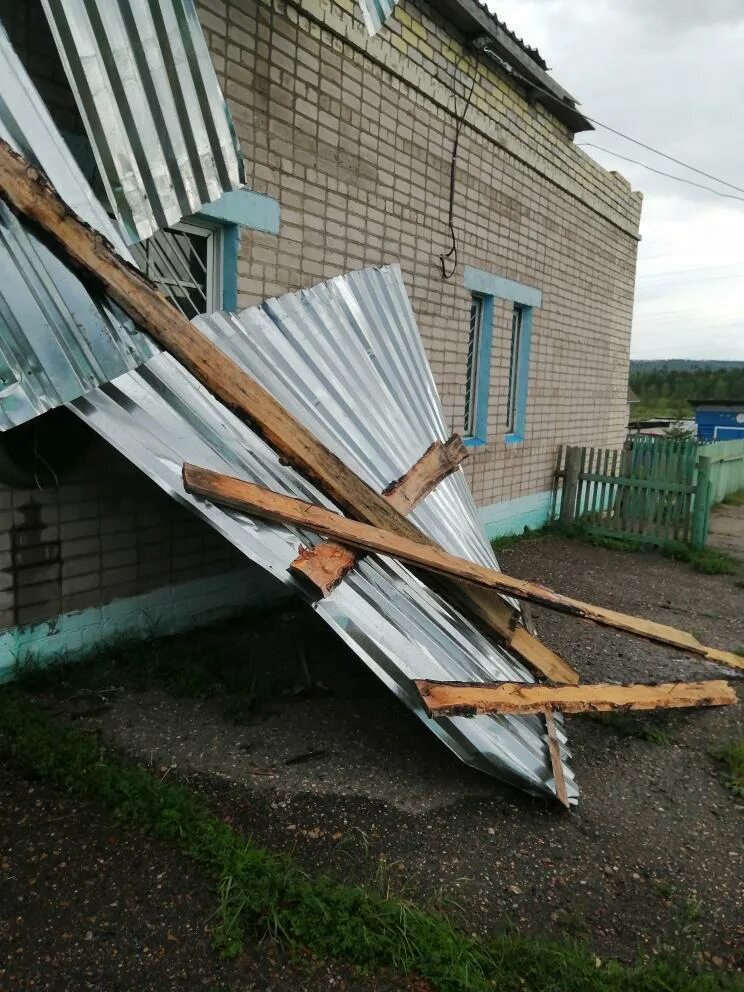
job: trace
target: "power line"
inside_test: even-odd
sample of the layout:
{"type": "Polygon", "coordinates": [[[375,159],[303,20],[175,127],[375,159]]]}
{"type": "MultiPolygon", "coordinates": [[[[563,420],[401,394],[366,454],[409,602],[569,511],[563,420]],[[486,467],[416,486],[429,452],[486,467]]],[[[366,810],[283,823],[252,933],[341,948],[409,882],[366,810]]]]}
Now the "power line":
{"type": "MultiPolygon", "coordinates": [[[[643,279],[657,278],[669,275],[675,275],[691,273],[703,271],[712,271],[730,267],[733,265],[744,264],[744,262],[733,262],[731,263],[725,263],[718,265],[697,267],[686,269],[672,269],[657,273],[645,273],[638,276],[638,280],[643,279]]],[[[639,259],[639,261],[648,261],[649,259],[639,259]]],[[[673,256],[655,256],[658,257],[675,257],[673,256]]]]}
{"type": "MultiPolygon", "coordinates": [[[[714,189],[714,188],[655,168],[645,163],[622,154],[590,142],[577,142],[577,147],[591,147],[646,169],[657,174],[677,181],[709,192],[724,198],[728,198],[744,202],[744,197],[714,189]]],[[[732,185],[712,177],[716,181],[728,185],[732,185]]]]}
{"type": "MultiPolygon", "coordinates": [[[[691,165],[637,139],[579,111],[586,120],[632,143],[702,176],[744,194],[744,187],[740,187],[691,165]]],[[[541,92],[548,96],[553,104],[556,98],[555,94],[520,73],[502,59],[496,55],[495,60],[508,72],[531,90],[541,92]]],[[[637,162],[637,164],[650,169],[656,171],[643,163],[637,162]]],[[[669,177],[685,182],[686,180],[670,175],[669,177]]]]}
{"type": "Polygon", "coordinates": [[[717,281],[737,279],[744,279],[744,273],[734,273],[734,274],[711,276],[700,279],[678,280],[657,284],[656,287],[647,287],[650,288],[660,288],[664,286],[691,285],[711,282],[712,281],[717,281]]]}
{"type": "Polygon", "coordinates": [[[744,194],[744,188],[731,183],[690,165],[685,162],[667,154],[626,134],[592,118],[584,114],[583,116],[592,123],[616,135],[658,155],[704,177],[744,194]]]}

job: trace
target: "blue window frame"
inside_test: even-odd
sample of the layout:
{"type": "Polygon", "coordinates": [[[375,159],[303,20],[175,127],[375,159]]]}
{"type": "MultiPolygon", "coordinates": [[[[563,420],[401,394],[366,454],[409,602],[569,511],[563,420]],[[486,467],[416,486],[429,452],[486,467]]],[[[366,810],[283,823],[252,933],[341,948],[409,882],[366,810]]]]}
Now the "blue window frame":
{"type": "Polygon", "coordinates": [[[492,347],[493,297],[488,295],[472,294],[471,301],[466,376],[464,423],[465,443],[471,446],[486,444],[488,412],[488,397],[490,377],[490,359],[492,347]]]}
{"type": "Polygon", "coordinates": [[[510,335],[507,388],[503,403],[504,442],[508,444],[520,443],[524,440],[528,391],[533,307],[541,307],[542,295],[540,290],[466,265],[464,281],[471,294],[470,322],[467,357],[464,420],[465,445],[475,447],[486,445],[488,438],[491,358],[494,329],[493,324],[494,302],[497,298],[513,302],[510,327],[503,330],[510,335]]]}
{"type": "Polygon", "coordinates": [[[280,222],[279,204],[274,198],[243,189],[225,193],[219,200],[203,206],[199,213],[132,246],[134,256],[140,266],[174,304],[190,319],[198,314],[219,310],[236,310],[238,303],[238,264],[241,226],[277,235],[280,222]]]}

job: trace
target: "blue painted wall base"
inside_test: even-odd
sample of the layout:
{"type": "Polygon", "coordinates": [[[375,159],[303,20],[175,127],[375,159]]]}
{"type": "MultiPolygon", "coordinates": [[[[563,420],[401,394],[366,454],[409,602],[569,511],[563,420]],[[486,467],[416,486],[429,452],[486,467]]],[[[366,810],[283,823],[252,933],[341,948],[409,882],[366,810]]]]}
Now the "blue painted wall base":
{"type": "Polygon", "coordinates": [[[11,680],[18,665],[27,664],[46,665],[62,661],[81,660],[110,644],[125,639],[143,639],[166,635],[211,624],[237,614],[249,607],[259,608],[277,602],[290,595],[286,588],[258,569],[254,567],[160,588],[137,596],[118,599],[104,605],[62,615],[34,624],[6,629],[0,632],[0,683],[11,680]]]}
{"type": "Polygon", "coordinates": [[[492,539],[501,536],[522,534],[525,528],[534,529],[540,528],[548,522],[551,498],[551,491],[547,491],[493,504],[479,509],[480,517],[488,538],[492,539]]]}

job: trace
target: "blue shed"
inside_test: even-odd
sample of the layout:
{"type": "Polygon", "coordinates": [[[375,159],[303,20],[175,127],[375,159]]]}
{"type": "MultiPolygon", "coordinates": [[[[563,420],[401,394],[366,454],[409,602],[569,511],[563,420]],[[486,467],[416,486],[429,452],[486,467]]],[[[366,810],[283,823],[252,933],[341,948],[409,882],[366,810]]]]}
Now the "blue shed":
{"type": "Polygon", "coordinates": [[[695,408],[695,418],[698,440],[703,441],[729,440],[734,439],[744,440],[744,399],[740,400],[690,400],[691,405],[695,408]]]}

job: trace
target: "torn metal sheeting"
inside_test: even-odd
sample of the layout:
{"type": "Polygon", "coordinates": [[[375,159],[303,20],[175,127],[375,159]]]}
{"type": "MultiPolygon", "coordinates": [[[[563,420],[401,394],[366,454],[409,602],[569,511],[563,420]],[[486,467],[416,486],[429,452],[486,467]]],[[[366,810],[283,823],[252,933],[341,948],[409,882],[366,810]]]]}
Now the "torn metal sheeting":
{"type": "Polygon", "coordinates": [[[193,0],[42,0],[62,61],[95,154],[110,200],[131,244],[198,211],[202,205],[219,199],[223,193],[241,187],[245,175],[234,126],[214,69],[193,0]]]}
{"type": "MultiPolygon", "coordinates": [[[[336,454],[379,491],[402,475],[434,439],[446,440],[449,433],[397,266],[354,273],[235,315],[218,314],[194,322],[292,412],[336,454]]],[[[401,700],[405,702],[464,762],[537,794],[556,794],[544,721],[539,717],[492,716],[428,721],[413,678],[479,681],[535,681],[529,670],[507,651],[492,644],[440,596],[428,589],[398,561],[371,555],[363,560],[328,597],[313,604],[318,613],[401,700]]],[[[142,367],[76,401],[71,408],[177,500],[191,507],[240,550],[288,586],[305,593],[287,571],[301,546],[317,540],[309,532],[250,519],[184,493],[180,466],[188,460],[333,509],[331,503],[295,471],[281,464],[273,451],[211,395],[171,357],[162,353],[142,367]]],[[[419,525],[452,551],[493,566],[495,562],[461,471],[445,479],[411,514],[419,525]]],[[[561,728],[557,733],[570,800],[578,795],[561,728]]]]}
{"type": "MultiPolygon", "coordinates": [[[[140,364],[159,350],[117,306],[92,297],[83,282],[41,241],[34,230],[21,221],[0,200],[0,430],[6,430],[66,402],[140,364]]],[[[107,236],[124,259],[130,257],[123,240],[87,182],[0,25],[0,137],[41,168],[64,199],[81,218],[107,236]]]]}
{"type": "Polygon", "coordinates": [[[365,25],[370,35],[375,35],[382,27],[391,15],[394,9],[397,4],[398,0],[358,0],[365,25]]]}

